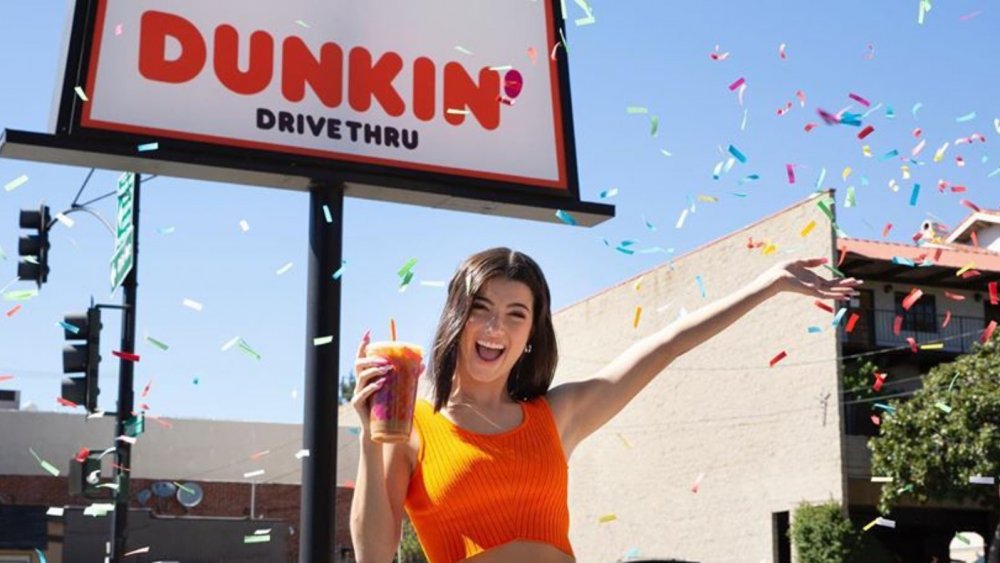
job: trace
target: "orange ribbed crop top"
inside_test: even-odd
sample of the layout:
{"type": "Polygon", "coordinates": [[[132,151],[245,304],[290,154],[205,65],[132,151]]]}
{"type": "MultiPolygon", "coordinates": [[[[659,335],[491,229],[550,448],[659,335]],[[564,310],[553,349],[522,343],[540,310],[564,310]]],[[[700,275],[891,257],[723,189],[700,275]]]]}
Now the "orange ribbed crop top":
{"type": "Polygon", "coordinates": [[[545,397],[539,397],[521,403],[524,416],[521,425],[500,434],[486,435],[465,430],[433,410],[433,406],[422,399],[417,401],[413,422],[421,443],[416,465],[410,481],[404,505],[425,553],[431,563],[451,563],[515,540],[523,540],[547,543],[573,556],[569,541],[568,468],[556,425],[545,397]]]}

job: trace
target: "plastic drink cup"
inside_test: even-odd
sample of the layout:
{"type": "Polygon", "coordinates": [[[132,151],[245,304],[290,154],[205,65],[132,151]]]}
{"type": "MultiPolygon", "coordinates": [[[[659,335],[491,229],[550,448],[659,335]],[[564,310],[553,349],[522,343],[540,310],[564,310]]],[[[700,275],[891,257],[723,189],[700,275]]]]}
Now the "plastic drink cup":
{"type": "Polygon", "coordinates": [[[423,351],[421,347],[410,343],[394,341],[369,343],[366,350],[366,356],[383,358],[391,363],[392,369],[385,375],[386,383],[371,397],[370,424],[373,441],[381,443],[395,443],[408,441],[411,432],[417,391],[417,384],[423,358],[423,351]]]}

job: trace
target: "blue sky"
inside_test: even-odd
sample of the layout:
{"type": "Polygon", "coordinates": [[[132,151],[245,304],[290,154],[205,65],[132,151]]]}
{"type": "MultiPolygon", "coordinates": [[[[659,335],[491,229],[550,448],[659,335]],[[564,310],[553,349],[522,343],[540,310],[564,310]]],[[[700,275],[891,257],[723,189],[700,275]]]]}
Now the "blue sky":
{"type": "MultiPolygon", "coordinates": [[[[517,248],[535,257],[546,271],[558,309],[666,261],[665,253],[623,255],[612,247],[623,239],[638,239],[637,247],[673,248],[679,255],[808,196],[825,167],[824,187],[836,188],[840,225],[853,237],[879,239],[886,222],[895,225],[887,239],[906,243],[929,213],[954,226],[967,213],[959,198],[995,209],[1000,176],[987,177],[1000,166],[1000,137],[993,120],[1000,116],[1000,80],[992,68],[1000,11],[982,0],[935,1],[922,26],[917,23],[918,0],[890,2],[698,2],[593,0],[595,25],[568,27],[570,70],[582,199],[598,202],[600,192],[618,187],[616,219],[587,229],[356,200],[346,203],[342,325],[335,342],[341,347],[342,373],[349,371],[358,339],[366,327],[385,339],[390,317],[396,320],[401,338],[428,345],[444,299],[444,290],[419,283],[447,280],[464,256],[497,244],[517,248]],[[862,142],[855,127],[823,125],[806,134],[806,122],[820,122],[815,109],[865,111],[847,96],[852,92],[883,106],[865,119],[876,131],[862,142]],[[919,126],[928,145],[903,180],[899,161],[878,158],[894,148],[906,156],[919,140],[911,133],[919,126]],[[711,171],[731,143],[749,159],[715,181],[711,171]],[[409,258],[418,258],[412,287],[400,294],[395,273],[409,258]],[[674,227],[682,211],[698,194],[718,197],[718,203],[699,202],[680,230],[674,227]],[[628,106],[643,106],[659,119],[659,134],[651,137],[649,116],[627,114],[628,106]],[[727,86],[741,76],[747,83],[743,107],[727,86]],[[969,188],[965,194],[938,193],[940,179],[969,188]],[[954,146],[954,140],[979,132],[989,141],[954,146]],[[797,183],[788,185],[785,164],[796,163],[797,183]],[[931,158],[945,141],[953,143],[940,163],[931,158]],[[856,207],[844,207],[848,186],[855,186],[856,207]],[[923,186],[916,206],[908,205],[914,182],[923,186]],[[717,43],[728,59],[714,62],[709,56],[717,43]],[[775,114],[787,101],[794,106],[785,116],[775,114]],[[807,95],[804,109],[796,100],[797,89],[807,95]],[[845,182],[840,176],[845,166],[854,170],[845,182]],[[901,187],[896,193],[887,186],[891,178],[901,187]],[[738,185],[750,173],[761,179],[738,185]],[[867,143],[874,157],[862,156],[867,143]]],[[[304,381],[307,194],[160,177],[147,185],[142,197],[137,392],[151,380],[150,411],[161,416],[300,422],[304,381]],[[239,335],[263,356],[259,361],[221,345],[239,335]],[[142,339],[146,334],[171,346],[163,352],[142,339]],[[201,313],[182,306],[184,298],[204,304],[201,313]],[[280,277],[275,272],[290,261],[294,266],[280,277]]],[[[107,264],[115,242],[98,222],[80,213],[72,230],[57,224],[52,233],[50,282],[13,317],[0,316],[0,375],[13,375],[0,389],[17,389],[41,410],[69,410],[56,404],[61,377],[62,315],[85,309],[91,296],[108,303],[107,264]]],[[[3,2],[0,20],[0,127],[46,131],[61,38],[64,2],[3,2]]],[[[26,173],[30,181],[10,192],[0,192],[0,285],[16,276],[18,210],[47,202],[55,211],[67,209],[88,170],[0,159],[0,186],[26,173]]],[[[102,350],[101,407],[113,410],[120,321],[106,311],[102,350]]],[[[97,171],[86,193],[91,198],[113,189],[118,171],[97,171]]],[[[113,217],[113,199],[96,204],[105,217],[113,217]]],[[[574,2],[568,2],[570,21],[584,15],[574,2]]],[[[504,9],[501,3],[488,3],[483,9],[504,9]]],[[[3,313],[16,303],[2,302],[3,313]]]]}

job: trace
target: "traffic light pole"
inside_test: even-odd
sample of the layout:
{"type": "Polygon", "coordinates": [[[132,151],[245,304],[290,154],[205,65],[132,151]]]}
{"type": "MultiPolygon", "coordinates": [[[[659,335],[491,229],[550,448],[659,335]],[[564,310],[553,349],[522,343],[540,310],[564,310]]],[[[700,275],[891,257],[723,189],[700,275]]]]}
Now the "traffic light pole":
{"type": "Polygon", "coordinates": [[[339,334],[341,307],[341,289],[339,280],[330,279],[332,274],[342,266],[344,186],[339,184],[317,184],[310,189],[309,238],[305,391],[303,447],[309,450],[309,456],[303,458],[301,492],[299,554],[299,563],[333,563],[334,557],[338,414],[339,372],[339,338],[329,345],[314,346],[314,338],[339,334]]]}
{"type": "MultiPolygon", "coordinates": [[[[118,403],[116,411],[116,429],[115,440],[116,454],[115,481],[118,485],[112,516],[113,535],[110,557],[111,563],[121,563],[126,552],[127,528],[130,493],[131,443],[117,438],[126,434],[126,421],[133,416],[134,404],[134,362],[121,357],[119,370],[118,403]]],[[[134,235],[132,267],[122,283],[123,295],[122,299],[123,317],[120,350],[131,353],[135,352],[137,276],[139,247],[139,227],[141,176],[138,172],[135,176],[133,200],[132,225],[134,235]]]]}

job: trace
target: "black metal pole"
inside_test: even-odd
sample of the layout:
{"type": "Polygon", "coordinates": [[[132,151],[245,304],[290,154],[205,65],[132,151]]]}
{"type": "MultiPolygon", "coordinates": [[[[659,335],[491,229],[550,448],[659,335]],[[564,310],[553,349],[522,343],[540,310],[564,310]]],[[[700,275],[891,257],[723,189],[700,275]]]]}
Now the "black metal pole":
{"type": "Polygon", "coordinates": [[[310,192],[308,288],[304,407],[303,447],[309,450],[309,457],[303,457],[300,522],[300,563],[333,563],[334,557],[336,475],[339,375],[339,339],[341,296],[340,282],[331,277],[341,266],[343,234],[342,227],[344,190],[342,185],[313,185],[310,192]],[[333,343],[315,346],[312,339],[326,336],[335,336],[333,343]]]}
{"type": "MultiPolygon", "coordinates": [[[[112,515],[113,537],[110,556],[111,563],[120,563],[126,552],[127,528],[130,493],[131,445],[126,441],[116,439],[125,434],[125,423],[131,417],[134,406],[133,382],[134,378],[134,362],[121,358],[119,364],[118,399],[115,440],[117,466],[114,473],[119,487],[115,497],[115,507],[112,515]]],[[[139,226],[141,174],[135,173],[132,218],[133,238],[133,263],[132,268],[123,281],[121,351],[132,353],[135,351],[137,277],[139,246],[139,226]]]]}

